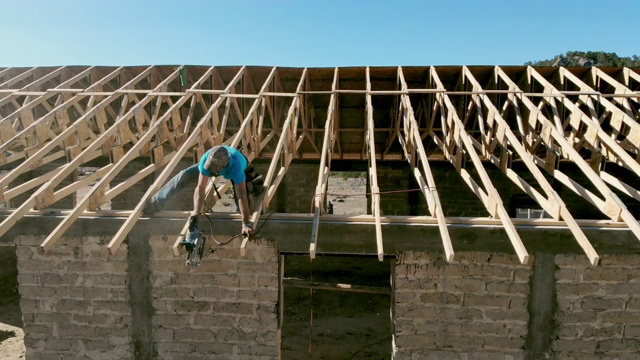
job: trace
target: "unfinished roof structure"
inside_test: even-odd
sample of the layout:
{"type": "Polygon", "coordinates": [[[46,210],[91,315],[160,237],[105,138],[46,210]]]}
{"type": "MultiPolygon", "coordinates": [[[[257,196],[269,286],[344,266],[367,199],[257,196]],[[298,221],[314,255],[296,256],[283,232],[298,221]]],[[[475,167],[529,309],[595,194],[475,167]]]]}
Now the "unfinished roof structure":
{"type": "MultiPolygon", "coordinates": [[[[333,215],[327,214],[327,189],[333,160],[366,162],[369,210],[360,216],[343,217],[344,221],[370,222],[375,228],[375,243],[380,260],[384,254],[383,223],[396,222],[437,225],[447,261],[455,258],[447,224],[464,223],[502,226],[522,264],[530,258],[514,223],[567,227],[592,264],[598,264],[599,256],[580,226],[610,226],[628,228],[640,240],[640,225],[628,207],[640,200],[640,190],[632,184],[640,175],[640,126],[638,122],[640,70],[628,68],[537,68],[521,66],[485,66],[309,68],[185,66],[116,67],[65,66],[61,67],[0,68],[0,196],[6,217],[0,224],[0,236],[25,217],[59,213],[64,218],[40,246],[48,252],[78,218],[85,216],[123,216],[128,217],[107,246],[115,252],[141,217],[145,203],[167,181],[182,159],[197,159],[211,146],[224,144],[241,149],[250,161],[261,158],[270,164],[264,176],[266,190],[255,209],[252,220],[257,222],[268,207],[294,159],[319,162],[316,190],[308,217],[313,217],[313,230],[309,235],[309,253],[313,257],[322,238],[319,223],[333,215]],[[417,216],[386,216],[381,213],[381,195],[377,165],[381,161],[405,162],[409,166],[429,211],[417,216]],[[446,217],[432,171],[433,162],[448,162],[486,208],[486,218],[446,217]],[[516,219],[507,209],[485,165],[492,164],[551,218],[549,219],[516,219]],[[601,219],[578,219],[571,213],[557,190],[559,184],[577,193],[602,214],[601,219]],[[153,183],[131,209],[106,210],[105,204],[148,176],[153,183]],[[148,159],[148,166],[122,179],[123,169],[135,159],[148,159]],[[101,158],[98,169],[87,176],[78,176],[83,167],[92,166],[101,158]],[[573,163],[581,176],[561,170],[561,163],[573,163]],[[69,207],[56,206],[64,197],[72,199],[69,207]],[[20,180],[31,172],[39,173],[28,181],[20,180]],[[609,172],[607,166],[616,166],[616,174],[609,172]]],[[[207,195],[215,202],[212,184],[221,185],[221,179],[212,179],[207,195]]]]}

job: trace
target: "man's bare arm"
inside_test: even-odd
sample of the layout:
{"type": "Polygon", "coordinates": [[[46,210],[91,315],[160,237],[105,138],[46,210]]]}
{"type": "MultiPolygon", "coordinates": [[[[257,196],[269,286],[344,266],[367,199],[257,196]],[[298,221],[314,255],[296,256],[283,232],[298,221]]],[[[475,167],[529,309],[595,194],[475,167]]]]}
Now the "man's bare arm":
{"type": "Polygon", "coordinates": [[[203,207],[204,203],[205,193],[207,184],[209,178],[204,176],[200,174],[198,179],[198,183],[194,191],[194,207],[191,213],[191,216],[198,215],[201,211],[203,207]]]}

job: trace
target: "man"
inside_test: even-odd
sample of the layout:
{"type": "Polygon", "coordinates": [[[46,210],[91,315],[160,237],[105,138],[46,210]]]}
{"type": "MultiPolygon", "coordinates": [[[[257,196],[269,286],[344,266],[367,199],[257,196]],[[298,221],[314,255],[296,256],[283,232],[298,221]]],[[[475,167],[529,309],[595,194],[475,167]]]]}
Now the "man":
{"type": "MultiPolygon", "coordinates": [[[[199,162],[182,171],[175,176],[156,193],[144,210],[145,215],[151,215],[157,211],[181,189],[188,183],[197,180],[197,185],[195,189],[193,198],[194,206],[190,216],[192,219],[202,212],[207,184],[210,177],[221,176],[232,182],[242,218],[242,234],[249,235],[253,230],[253,225],[250,220],[250,212],[247,191],[247,175],[261,181],[261,177],[257,176],[245,157],[240,151],[225,145],[213,147],[204,154],[199,162]]],[[[256,196],[263,190],[260,183],[256,188],[256,196]]]]}

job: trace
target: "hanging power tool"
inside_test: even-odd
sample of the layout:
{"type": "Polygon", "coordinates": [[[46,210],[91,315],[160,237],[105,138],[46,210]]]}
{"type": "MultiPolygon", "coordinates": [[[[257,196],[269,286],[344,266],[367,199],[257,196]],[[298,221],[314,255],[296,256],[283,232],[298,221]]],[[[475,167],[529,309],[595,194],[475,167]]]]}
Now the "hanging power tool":
{"type": "Polygon", "coordinates": [[[194,215],[190,220],[187,233],[180,242],[180,245],[184,246],[187,252],[186,266],[200,266],[202,257],[204,251],[206,239],[202,234],[200,230],[197,225],[197,219],[194,215]]]}

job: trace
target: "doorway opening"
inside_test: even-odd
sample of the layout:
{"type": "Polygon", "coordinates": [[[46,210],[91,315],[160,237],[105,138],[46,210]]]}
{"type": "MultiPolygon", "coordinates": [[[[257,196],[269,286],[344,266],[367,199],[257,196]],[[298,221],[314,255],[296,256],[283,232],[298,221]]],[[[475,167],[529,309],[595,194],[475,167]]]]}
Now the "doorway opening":
{"type": "Polygon", "coordinates": [[[282,256],[280,313],[281,329],[281,356],[283,360],[304,359],[390,359],[392,352],[392,336],[393,332],[392,319],[393,292],[391,283],[394,263],[393,259],[387,258],[381,262],[374,256],[353,256],[319,255],[311,262],[308,255],[287,254],[282,256]]]}

